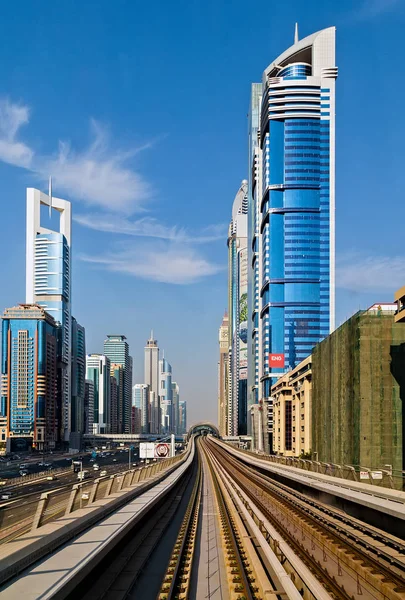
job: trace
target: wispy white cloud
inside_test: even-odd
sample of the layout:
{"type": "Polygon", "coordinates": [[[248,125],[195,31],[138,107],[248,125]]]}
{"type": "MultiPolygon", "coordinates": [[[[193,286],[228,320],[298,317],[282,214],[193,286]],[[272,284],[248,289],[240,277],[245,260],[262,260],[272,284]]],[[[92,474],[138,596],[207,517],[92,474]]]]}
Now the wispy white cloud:
{"type": "Polygon", "coordinates": [[[107,254],[103,256],[84,255],[80,256],[81,260],[97,265],[110,271],[122,273],[148,280],[165,283],[181,285],[196,283],[205,277],[213,275],[223,270],[224,266],[212,263],[207,260],[192,248],[183,246],[161,244],[160,247],[142,248],[138,247],[107,254]]]}
{"type": "Polygon", "coordinates": [[[134,220],[118,215],[111,213],[90,213],[88,214],[74,214],[74,220],[81,225],[99,231],[117,234],[123,234],[133,236],[158,238],[176,242],[200,244],[212,242],[220,239],[224,240],[226,236],[227,226],[223,224],[210,225],[197,233],[191,233],[184,228],[176,226],[167,226],[161,223],[156,218],[145,217],[134,220]]]}
{"type": "Polygon", "coordinates": [[[17,136],[21,127],[29,122],[29,108],[22,104],[13,103],[7,98],[0,98],[0,160],[9,164],[21,167],[30,168],[34,154],[31,148],[21,141],[18,141],[17,136]]]}
{"type": "Polygon", "coordinates": [[[73,149],[68,142],[59,142],[59,149],[55,155],[40,155],[18,138],[21,128],[29,122],[30,110],[26,105],[13,103],[7,99],[0,100],[0,160],[27,169],[42,182],[52,175],[56,193],[98,209],[85,214],[74,211],[75,222],[92,229],[122,235],[146,238],[156,238],[152,241],[132,242],[102,256],[82,256],[81,259],[109,270],[156,281],[178,284],[193,283],[222,270],[223,266],[212,263],[198,252],[194,246],[226,238],[226,224],[212,225],[195,232],[176,226],[168,226],[149,216],[136,219],[130,218],[135,212],[146,212],[146,202],[152,195],[151,185],[129,163],[139,152],[151,147],[152,142],[124,151],[113,147],[106,128],[96,121],[91,119],[92,141],[87,148],[81,150],[73,149]]]}
{"type": "Polygon", "coordinates": [[[337,260],[336,271],[336,283],[339,288],[345,289],[356,292],[363,292],[383,290],[387,290],[392,291],[400,287],[405,279],[405,264],[402,257],[366,256],[356,252],[352,252],[340,256],[337,260]]]}
{"type": "Polygon", "coordinates": [[[131,214],[142,207],[144,202],[151,195],[151,188],[141,175],[125,165],[129,159],[150,145],[148,144],[127,152],[115,151],[110,148],[107,132],[96,120],[91,120],[91,126],[93,141],[88,148],[80,152],[72,150],[68,143],[60,142],[58,153],[52,157],[43,157],[36,162],[36,172],[45,180],[51,174],[58,189],[63,193],[78,199],[90,205],[96,205],[110,211],[131,214]]]}
{"type": "Polygon", "coordinates": [[[0,102],[0,161],[28,169],[41,181],[47,181],[51,174],[56,188],[60,193],[89,205],[96,206],[109,211],[129,215],[142,209],[145,202],[151,195],[152,190],[150,185],[141,174],[127,163],[143,150],[151,147],[152,142],[124,151],[113,147],[106,128],[92,118],[90,122],[92,141],[88,147],[79,151],[72,149],[68,142],[60,141],[58,151],[50,156],[38,154],[25,143],[17,139],[21,127],[29,123],[30,111],[28,106],[11,102],[8,98],[2,98],[0,102]]]}
{"type": "Polygon", "coordinates": [[[365,19],[369,18],[373,18],[378,16],[384,13],[393,10],[397,5],[398,7],[403,0],[363,0],[362,4],[361,2],[357,13],[357,17],[365,19]]]}

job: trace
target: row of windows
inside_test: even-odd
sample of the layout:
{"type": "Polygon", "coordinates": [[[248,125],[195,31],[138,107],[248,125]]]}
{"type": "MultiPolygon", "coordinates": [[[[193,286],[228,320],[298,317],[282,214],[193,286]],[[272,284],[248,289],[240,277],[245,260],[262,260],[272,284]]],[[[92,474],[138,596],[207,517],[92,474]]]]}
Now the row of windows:
{"type": "Polygon", "coordinates": [[[308,251],[313,252],[311,251],[319,250],[319,247],[317,246],[305,246],[307,247],[301,246],[285,246],[285,251],[302,251],[300,252],[308,251]]]}
{"type": "Polygon", "coordinates": [[[297,145],[287,145],[286,143],[285,148],[285,150],[311,150],[309,149],[315,150],[319,150],[319,146],[317,145],[301,145],[303,146],[297,145]]]}
{"type": "Polygon", "coordinates": [[[319,141],[319,137],[299,137],[285,135],[285,142],[287,143],[300,142],[298,143],[307,142],[315,142],[315,143],[319,141]]]}
{"type": "Polygon", "coordinates": [[[305,153],[299,152],[301,153],[285,153],[285,159],[298,157],[301,158],[321,158],[321,155],[318,153],[305,153]]]}
{"type": "MultiPolygon", "coordinates": [[[[299,177],[294,177],[288,176],[290,177],[286,177],[285,180],[286,182],[299,181],[314,181],[314,177],[307,177],[303,176],[299,177]]],[[[317,179],[318,181],[318,178],[317,179]]]]}
{"type": "Polygon", "coordinates": [[[289,159],[285,160],[285,165],[310,165],[319,166],[320,162],[318,161],[303,161],[305,160],[300,161],[288,160],[289,159]]]}
{"type": "MultiPolygon", "coordinates": [[[[314,228],[318,229],[320,227],[319,223],[305,223],[307,224],[301,223],[294,224],[296,223],[285,222],[285,228],[292,229],[299,229],[304,227],[309,228],[314,228]]],[[[304,231],[300,232],[300,236],[301,235],[306,233],[307,232],[304,231]]],[[[285,218],[286,220],[287,221],[287,215],[285,218]]]]}
{"type": "Polygon", "coordinates": [[[295,174],[304,173],[312,173],[319,174],[321,173],[320,169],[313,169],[309,168],[307,169],[285,169],[285,173],[297,173],[295,174]]]}

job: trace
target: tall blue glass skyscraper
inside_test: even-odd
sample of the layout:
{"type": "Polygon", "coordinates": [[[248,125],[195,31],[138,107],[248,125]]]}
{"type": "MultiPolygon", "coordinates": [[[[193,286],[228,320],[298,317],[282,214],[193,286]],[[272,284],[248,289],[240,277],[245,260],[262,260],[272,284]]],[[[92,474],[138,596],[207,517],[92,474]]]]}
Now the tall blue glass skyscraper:
{"type": "MultiPolygon", "coordinates": [[[[258,401],[269,400],[271,386],[277,374],[295,366],[310,354],[314,345],[334,329],[335,261],[334,255],[335,209],[335,82],[337,75],[335,60],[335,27],[330,27],[296,42],[272,62],[263,73],[260,115],[255,148],[249,148],[251,183],[249,198],[251,205],[249,229],[255,264],[260,260],[259,279],[259,319],[251,296],[250,306],[251,332],[259,334],[261,353],[259,361],[253,354],[253,367],[259,362],[259,384],[258,401]]],[[[250,131],[254,133],[254,116],[252,112],[250,131]]],[[[272,428],[271,406],[269,415],[269,433],[272,428]]],[[[249,398],[254,398],[252,381],[249,398]]],[[[251,280],[256,277],[253,265],[251,280]]],[[[251,340],[251,351],[256,347],[251,340]]]]}

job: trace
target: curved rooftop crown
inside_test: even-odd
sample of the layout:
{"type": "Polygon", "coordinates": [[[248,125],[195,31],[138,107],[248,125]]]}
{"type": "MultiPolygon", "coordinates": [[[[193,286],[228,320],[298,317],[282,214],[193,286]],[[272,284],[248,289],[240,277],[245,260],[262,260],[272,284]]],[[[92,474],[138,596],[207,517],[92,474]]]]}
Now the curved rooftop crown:
{"type": "Polygon", "coordinates": [[[335,37],[336,27],[330,27],[314,33],[298,41],[280,55],[267,67],[263,73],[263,83],[266,83],[268,77],[277,77],[280,68],[284,67],[292,63],[306,63],[312,66],[312,76],[319,77],[324,76],[328,76],[324,70],[335,69],[335,37]]]}
{"type": "Polygon", "coordinates": [[[233,203],[232,214],[232,218],[234,221],[238,214],[247,214],[248,205],[247,202],[247,194],[248,184],[247,180],[242,180],[241,185],[236,195],[233,203]]]}

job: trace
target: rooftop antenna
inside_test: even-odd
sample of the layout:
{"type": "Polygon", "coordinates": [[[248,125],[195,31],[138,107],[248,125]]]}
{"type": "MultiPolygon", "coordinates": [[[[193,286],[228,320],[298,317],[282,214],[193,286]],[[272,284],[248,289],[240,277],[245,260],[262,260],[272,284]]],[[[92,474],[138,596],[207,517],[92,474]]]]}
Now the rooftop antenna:
{"type": "Polygon", "coordinates": [[[48,194],[50,199],[49,208],[49,216],[51,219],[52,211],[52,178],[50,175],[49,180],[49,192],[48,194]]]}
{"type": "Polygon", "coordinates": [[[151,340],[153,340],[153,328],[151,331],[151,340]]]}
{"type": "Polygon", "coordinates": [[[295,26],[294,43],[294,44],[298,43],[299,39],[298,34],[298,24],[296,21],[295,26]]]}

